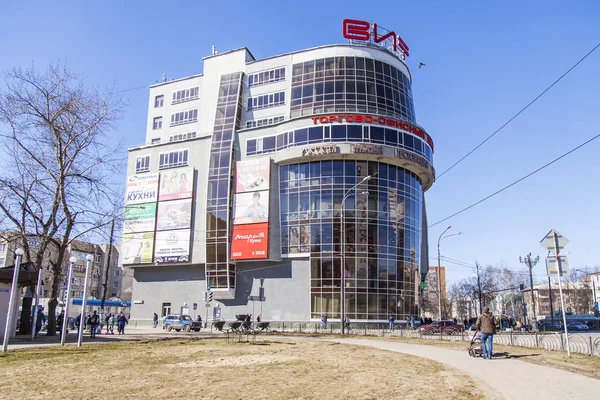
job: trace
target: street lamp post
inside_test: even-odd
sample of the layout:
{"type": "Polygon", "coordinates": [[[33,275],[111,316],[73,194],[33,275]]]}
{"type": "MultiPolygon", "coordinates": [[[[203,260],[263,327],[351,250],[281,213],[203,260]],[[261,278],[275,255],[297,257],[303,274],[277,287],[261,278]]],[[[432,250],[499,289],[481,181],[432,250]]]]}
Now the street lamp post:
{"type": "Polygon", "coordinates": [[[341,334],[344,335],[345,333],[345,202],[348,196],[359,186],[372,178],[372,176],[368,175],[346,192],[342,199],[341,210],[341,218],[340,216],[341,224],[341,277],[341,319],[340,317],[341,325],[341,334]]]}
{"type": "Polygon", "coordinates": [[[12,283],[6,322],[3,344],[3,352],[7,352],[9,336],[12,329],[13,319],[13,309],[15,306],[17,301],[18,279],[20,266],[24,252],[23,248],[17,248],[15,251],[15,262],[13,274],[13,279],[12,283]]]}
{"type": "MultiPolygon", "coordinates": [[[[89,278],[90,264],[93,260],[93,256],[89,253],[86,257],[86,271],[85,275],[84,288],[82,302],[82,310],[80,320],[80,327],[78,335],[78,342],[76,346],[81,347],[82,343],[82,339],[83,331],[82,327],[84,327],[85,313],[86,306],[87,300],[87,292],[88,282],[89,278]]],[[[92,325],[91,329],[96,329],[92,325]]]]}
{"type": "Polygon", "coordinates": [[[537,319],[535,305],[535,301],[533,285],[532,272],[532,268],[539,262],[540,258],[539,256],[532,260],[531,257],[531,252],[524,257],[526,258],[519,257],[519,261],[524,264],[528,266],[529,270],[530,283],[531,295],[532,309],[533,319],[531,324],[532,330],[537,330],[537,319]]]}
{"type": "Polygon", "coordinates": [[[444,239],[453,236],[457,236],[461,234],[461,232],[454,233],[446,236],[443,235],[452,227],[448,226],[441,234],[438,239],[437,245],[438,261],[437,280],[437,284],[438,306],[439,307],[438,314],[439,320],[442,320],[442,307],[441,284],[441,264],[440,257],[441,259],[440,250],[440,242],[444,239]]]}
{"type": "MultiPolygon", "coordinates": [[[[67,290],[67,295],[65,301],[65,313],[61,330],[61,345],[65,344],[67,330],[69,318],[69,305],[70,299],[71,285],[73,265],[76,261],[76,257],[72,256],[69,261],[69,268],[67,290]]],[[[80,325],[79,330],[84,328],[80,325]]]]}

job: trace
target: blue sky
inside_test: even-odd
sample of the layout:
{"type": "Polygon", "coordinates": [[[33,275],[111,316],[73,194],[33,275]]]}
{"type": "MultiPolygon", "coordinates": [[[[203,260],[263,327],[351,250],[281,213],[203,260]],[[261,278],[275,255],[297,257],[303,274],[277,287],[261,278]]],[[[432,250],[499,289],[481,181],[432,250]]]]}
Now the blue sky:
{"type": "MultiPolygon", "coordinates": [[[[354,1],[287,2],[101,1],[26,2],[9,0],[0,3],[0,70],[33,64],[40,68],[58,60],[67,62],[71,69],[83,74],[90,84],[131,89],[123,93],[129,103],[114,135],[124,137],[128,146],[144,143],[148,96],[147,85],[157,82],[165,71],[169,80],[202,72],[202,58],[210,54],[212,44],[221,52],[246,45],[257,59],[329,43],[344,43],[340,24],[345,17],[372,21],[400,34],[411,49],[408,65],[413,75],[413,90],[418,123],[428,131],[436,144],[434,163],[439,174],[506,121],[600,42],[600,3],[592,0],[571,2],[557,1],[396,1],[378,4],[354,1]],[[418,70],[419,62],[427,65],[418,70]]],[[[539,242],[552,227],[570,239],[568,256],[572,267],[600,266],[598,247],[600,232],[598,139],[565,159],[490,200],[429,230],[431,256],[435,258],[437,238],[448,224],[463,234],[442,241],[442,255],[471,264],[477,260],[485,265],[503,265],[523,271],[517,259],[529,252],[545,257],[539,242]]],[[[514,181],[599,132],[600,48],[534,105],[459,166],[439,179],[426,194],[429,223],[435,222],[514,181]]],[[[447,263],[449,281],[473,275],[473,270],[467,267],[447,263]]],[[[535,270],[537,279],[544,278],[543,262],[535,270]]]]}

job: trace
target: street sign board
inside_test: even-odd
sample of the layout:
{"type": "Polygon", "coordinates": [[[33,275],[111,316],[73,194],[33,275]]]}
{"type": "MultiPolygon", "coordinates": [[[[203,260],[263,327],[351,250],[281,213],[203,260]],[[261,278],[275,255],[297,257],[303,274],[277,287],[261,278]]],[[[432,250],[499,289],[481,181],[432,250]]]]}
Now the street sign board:
{"type": "Polygon", "coordinates": [[[256,296],[248,296],[248,300],[251,301],[266,301],[266,297],[256,296]]]}
{"type": "Polygon", "coordinates": [[[594,302],[594,308],[593,306],[594,311],[599,311],[599,306],[598,302],[594,302]]]}
{"type": "MultiPolygon", "coordinates": [[[[558,273],[558,268],[559,270],[558,264],[556,261],[556,257],[548,256],[550,257],[546,257],[546,261],[547,273],[548,276],[556,276],[558,273]]],[[[566,256],[559,256],[561,264],[561,276],[567,276],[569,272],[569,268],[568,261],[566,256]]]]}
{"type": "Polygon", "coordinates": [[[558,239],[559,246],[558,253],[569,243],[569,240],[557,231],[553,229],[541,240],[540,244],[545,248],[550,251],[554,252],[555,247],[554,234],[556,232],[558,239]]]}
{"type": "Polygon", "coordinates": [[[207,283],[206,286],[206,291],[210,292],[211,290],[211,285],[207,283]]]}

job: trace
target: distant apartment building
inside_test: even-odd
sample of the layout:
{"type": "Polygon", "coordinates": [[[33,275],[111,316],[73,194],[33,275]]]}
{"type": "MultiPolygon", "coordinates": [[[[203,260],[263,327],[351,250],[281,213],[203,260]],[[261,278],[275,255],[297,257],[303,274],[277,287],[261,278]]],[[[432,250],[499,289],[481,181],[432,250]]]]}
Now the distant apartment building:
{"type": "MultiPolygon", "coordinates": [[[[58,306],[60,310],[65,306],[64,301],[66,297],[69,265],[70,258],[75,257],[71,279],[71,298],[76,301],[82,299],[84,290],[86,259],[88,255],[92,255],[93,259],[90,268],[87,299],[92,300],[111,300],[125,303],[131,301],[132,273],[118,266],[119,254],[119,246],[113,246],[110,256],[110,263],[108,260],[109,246],[79,241],[74,241],[69,247],[63,261],[61,281],[61,287],[58,294],[58,306]],[[103,287],[106,282],[106,289],[103,287]]],[[[49,262],[57,256],[57,250],[54,246],[50,246],[46,253],[42,262],[42,287],[40,295],[40,304],[47,310],[50,299],[53,272],[49,262]]],[[[15,236],[4,234],[0,240],[0,268],[8,267],[14,265],[14,250],[19,247],[20,240],[15,236]]],[[[81,306],[72,306],[69,314],[74,317],[81,312],[81,306]]],[[[36,240],[29,237],[29,242],[35,252],[36,246],[36,240]]],[[[31,290],[24,290],[23,297],[32,297],[31,290]]],[[[92,303],[87,310],[97,309],[92,303]]],[[[30,262],[24,258],[23,263],[30,262]]],[[[112,306],[115,312],[117,307],[112,306]]]]}

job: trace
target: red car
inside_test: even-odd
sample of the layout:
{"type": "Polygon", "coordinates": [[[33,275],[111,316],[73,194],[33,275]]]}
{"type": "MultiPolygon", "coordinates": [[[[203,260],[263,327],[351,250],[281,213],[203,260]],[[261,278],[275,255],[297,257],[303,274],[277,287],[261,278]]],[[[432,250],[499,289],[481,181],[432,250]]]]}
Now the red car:
{"type": "Polygon", "coordinates": [[[420,326],[419,330],[422,334],[427,335],[443,334],[448,335],[458,334],[459,333],[464,332],[464,327],[462,324],[458,324],[451,320],[443,320],[439,321],[435,321],[429,325],[420,326]]]}

